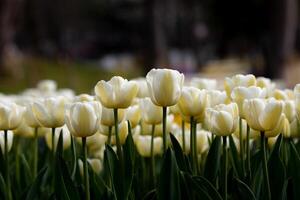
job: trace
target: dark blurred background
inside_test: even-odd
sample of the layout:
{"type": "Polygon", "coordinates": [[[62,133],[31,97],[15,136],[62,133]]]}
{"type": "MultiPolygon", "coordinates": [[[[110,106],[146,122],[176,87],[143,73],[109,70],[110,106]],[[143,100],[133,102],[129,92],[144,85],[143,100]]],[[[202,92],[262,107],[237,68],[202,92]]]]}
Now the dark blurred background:
{"type": "Polygon", "coordinates": [[[288,87],[299,81],[300,69],[299,51],[300,47],[299,18],[298,8],[300,4],[299,0],[229,0],[225,1],[217,0],[0,0],[0,92],[12,92],[33,86],[38,80],[47,78],[56,79],[61,87],[70,87],[79,92],[88,92],[99,79],[106,79],[115,74],[119,74],[129,78],[144,75],[153,67],[171,67],[186,73],[198,73],[202,76],[219,78],[236,73],[253,73],[258,76],[263,76],[283,80],[288,87]]]}

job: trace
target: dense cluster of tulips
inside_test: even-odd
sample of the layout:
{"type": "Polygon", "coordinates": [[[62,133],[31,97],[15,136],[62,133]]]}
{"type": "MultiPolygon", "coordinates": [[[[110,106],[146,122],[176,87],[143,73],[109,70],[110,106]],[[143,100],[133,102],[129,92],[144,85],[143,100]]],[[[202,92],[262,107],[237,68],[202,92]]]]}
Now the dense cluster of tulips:
{"type": "Polygon", "coordinates": [[[0,156],[0,199],[90,199],[211,199],[215,200],[240,199],[300,199],[300,159],[299,155],[300,149],[300,84],[296,85],[294,90],[277,88],[275,83],[266,78],[250,75],[236,75],[230,78],[225,78],[224,84],[212,79],[193,77],[185,80],[184,75],[175,70],[165,69],[152,69],[145,78],[140,78],[129,81],[118,76],[113,77],[108,81],[100,80],[94,88],[93,95],[83,94],[76,96],[72,90],[66,89],[58,90],[54,81],[48,80],[41,81],[36,88],[29,89],[18,95],[0,95],[0,144],[2,152],[0,156]]]}

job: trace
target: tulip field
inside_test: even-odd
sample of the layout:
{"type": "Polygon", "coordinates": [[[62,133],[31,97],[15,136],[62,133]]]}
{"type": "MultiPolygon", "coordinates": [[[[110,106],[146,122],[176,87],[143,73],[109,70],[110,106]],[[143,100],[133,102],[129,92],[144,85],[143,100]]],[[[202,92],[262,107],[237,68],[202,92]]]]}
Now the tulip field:
{"type": "Polygon", "coordinates": [[[300,84],[295,85],[292,89],[281,88],[268,78],[256,77],[251,74],[228,77],[221,81],[194,76],[186,77],[178,71],[169,69],[152,69],[147,76],[129,80],[116,75],[107,81],[101,80],[91,89],[91,94],[76,94],[70,89],[58,89],[56,83],[51,80],[40,81],[35,88],[29,88],[22,92],[14,95],[0,94],[0,186],[0,199],[10,200],[19,199],[33,200],[38,199],[88,200],[93,199],[144,200],[157,199],[161,200],[172,199],[236,200],[245,199],[251,200],[300,199],[300,84]]]}

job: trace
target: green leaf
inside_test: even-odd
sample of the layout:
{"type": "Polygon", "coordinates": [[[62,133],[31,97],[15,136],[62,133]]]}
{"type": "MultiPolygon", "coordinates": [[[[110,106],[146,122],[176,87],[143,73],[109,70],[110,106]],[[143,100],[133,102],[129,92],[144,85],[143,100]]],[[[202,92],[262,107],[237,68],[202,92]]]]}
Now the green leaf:
{"type": "Polygon", "coordinates": [[[214,200],[210,195],[207,190],[200,185],[199,184],[199,183],[194,180],[188,173],[184,173],[184,177],[189,187],[192,191],[191,190],[191,195],[195,197],[196,196],[198,197],[195,199],[208,200],[214,200]]]}
{"type": "Polygon", "coordinates": [[[256,198],[254,194],[248,186],[243,182],[239,179],[238,178],[234,178],[234,181],[236,185],[237,191],[238,199],[249,200],[256,200],[256,198]]]}
{"type": "Polygon", "coordinates": [[[45,167],[41,169],[32,185],[31,186],[27,194],[26,199],[26,200],[30,200],[39,199],[39,192],[41,183],[44,175],[47,169],[46,167],[45,167]]]}
{"type": "Polygon", "coordinates": [[[208,193],[212,199],[217,200],[222,200],[222,197],[221,196],[215,187],[205,178],[201,176],[196,176],[192,177],[194,181],[208,193]]]}
{"type": "Polygon", "coordinates": [[[296,148],[293,142],[294,141],[290,141],[291,148],[291,158],[289,161],[289,172],[291,177],[290,181],[292,186],[292,194],[293,199],[300,199],[300,192],[299,188],[300,182],[300,158],[296,148]]]}
{"type": "Polygon", "coordinates": [[[175,156],[178,164],[179,169],[186,172],[191,172],[188,167],[188,163],[187,165],[184,155],[184,154],[180,145],[176,138],[173,134],[170,134],[170,136],[174,152],[175,152],[175,156]]]}
{"type": "Polygon", "coordinates": [[[284,184],[286,175],[285,171],[285,167],[280,157],[280,152],[282,141],[282,135],[280,135],[277,139],[275,145],[268,161],[268,170],[270,187],[271,191],[271,195],[272,199],[281,199],[282,195],[285,191],[283,191],[284,187],[283,188],[284,184]]]}
{"type": "Polygon", "coordinates": [[[231,160],[230,158],[235,174],[241,179],[245,178],[244,177],[243,172],[242,174],[242,169],[240,161],[239,153],[238,152],[232,136],[231,134],[229,137],[229,141],[231,156],[231,160]]]}
{"type": "Polygon", "coordinates": [[[174,154],[175,153],[171,150],[173,149],[168,148],[163,159],[163,160],[158,186],[158,199],[161,200],[170,199],[174,200],[178,199],[179,200],[181,196],[180,185],[180,176],[179,171],[174,154]]]}
{"type": "Polygon", "coordinates": [[[6,184],[2,175],[0,173],[0,197],[4,199],[7,199],[7,197],[6,184]]]}
{"type": "Polygon", "coordinates": [[[217,176],[220,164],[221,152],[221,138],[218,136],[216,136],[212,143],[211,147],[208,153],[206,160],[204,172],[204,177],[208,179],[211,183],[215,183],[217,176]]]}

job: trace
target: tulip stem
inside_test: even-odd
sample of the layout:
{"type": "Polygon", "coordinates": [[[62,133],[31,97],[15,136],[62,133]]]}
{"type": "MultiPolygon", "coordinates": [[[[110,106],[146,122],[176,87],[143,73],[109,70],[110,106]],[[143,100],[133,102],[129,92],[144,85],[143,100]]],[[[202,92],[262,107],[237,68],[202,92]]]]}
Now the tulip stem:
{"type": "Polygon", "coordinates": [[[118,157],[120,161],[121,165],[123,165],[123,158],[122,149],[119,137],[118,126],[118,109],[114,109],[114,116],[115,130],[115,134],[117,147],[117,151],[118,157]]]}
{"type": "Polygon", "coordinates": [[[195,168],[195,172],[197,175],[198,171],[198,161],[197,146],[197,124],[195,120],[193,120],[193,136],[194,142],[193,140],[194,144],[193,142],[194,150],[194,154],[195,168]]]}
{"type": "Polygon", "coordinates": [[[248,124],[247,125],[247,130],[246,135],[247,133],[246,138],[246,143],[247,159],[247,168],[249,175],[249,180],[251,180],[251,170],[250,157],[251,153],[250,155],[250,128],[248,124]]]}
{"type": "Polygon", "coordinates": [[[223,150],[224,164],[223,162],[224,166],[223,165],[224,169],[224,198],[222,199],[227,200],[227,171],[228,163],[227,148],[227,137],[225,136],[223,136],[223,150]]]}
{"type": "Polygon", "coordinates": [[[191,164],[193,169],[193,173],[196,174],[196,166],[195,153],[195,149],[194,151],[195,145],[194,147],[195,142],[193,141],[195,141],[194,128],[194,118],[192,115],[190,118],[190,146],[191,160],[191,164]]]}
{"type": "Polygon", "coordinates": [[[71,176],[74,181],[75,178],[77,163],[76,148],[76,142],[74,136],[71,135],[71,145],[72,149],[73,161],[73,167],[72,174],[71,176]]]}
{"type": "Polygon", "coordinates": [[[12,199],[11,193],[10,182],[9,169],[9,165],[8,148],[8,131],[6,130],[4,130],[4,150],[5,166],[5,178],[6,184],[7,190],[6,188],[7,196],[7,197],[9,200],[12,199]]]}
{"type": "Polygon", "coordinates": [[[153,184],[155,187],[156,182],[155,169],[154,151],[154,138],[155,128],[155,124],[152,125],[151,138],[151,173],[153,180],[153,184]]]}
{"type": "Polygon", "coordinates": [[[38,129],[37,126],[34,130],[34,142],[33,157],[33,177],[35,178],[37,174],[38,168],[38,129]]]}
{"type": "Polygon", "coordinates": [[[181,123],[182,133],[182,144],[183,152],[185,153],[186,152],[185,143],[185,122],[183,119],[181,123]]]}
{"type": "Polygon", "coordinates": [[[245,170],[244,155],[244,147],[243,140],[242,125],[242,118],[239,118],[239,134],[240,150],[240,158],[242,166],[242,173],[244,177],[245,175],[245,170]]]}
{"type": "Polygon", "coordinates": [[[109,134],[108,135],[107,144],[110,145],[111,145],[111,140],[112,130],[112,126],[109,126],[108,129],[109,133],[108,131],[109,134]]]}
{"type": "Polygon", "coordinates": [[[85,194],[85,198],[86,200],[90,200],[90,197],[89,182],[88,168],[87,161],[87,152],[86,141],[86,137],[83,137],[82,140],[82,149],[84,169],[84,178],[85,194]]]}
{"type": "Polygon", "coordinates": [[[52,151],[53,161],[55,160],[55,128],[52,128],[52,136],[51,140],[52,144],[51,142],[52,147],[52,151]]]}
{"type": "Polygon", "coordinates": [[[269,180],[267,164],[266,151],[266,140],[265,136],[264,131],[261,131],[261,138],[262,158],[264,180],[267,191],[267,199],[270,200],[271,200],[271,194],[269,180]]]}
{"type": "Polygon", "coordinates": [[[167,112],[167,107],[163,107],[163,128],[162,126],[163,130],[163,147],[164,153],[166,152],[167,148],[167,137],[166,128],[167,112]]]}

